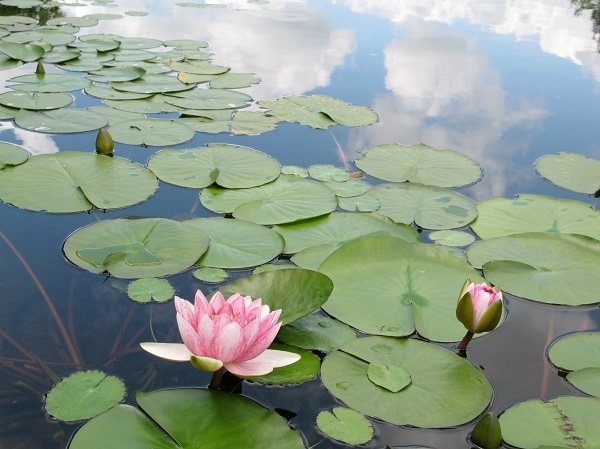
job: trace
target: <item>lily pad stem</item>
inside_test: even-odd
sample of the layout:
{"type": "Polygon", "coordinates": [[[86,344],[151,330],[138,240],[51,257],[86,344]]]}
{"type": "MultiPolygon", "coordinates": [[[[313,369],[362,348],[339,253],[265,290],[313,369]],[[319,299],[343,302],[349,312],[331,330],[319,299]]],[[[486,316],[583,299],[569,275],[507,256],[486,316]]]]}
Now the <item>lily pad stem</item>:
{"type": "Polygon", "coordinates": [[[461,341],[458,345],[456,349],[459,351],[465,351],[469,343],[474,335],[474,333],[470,331],[467,331],[467,332],[461,341]]]}
{"type": "Polygon", "coordinates": [[[211,389],[216,390],[220,389],[221,381],[225,369],[226,368],[222,367],[216,371],[214,371],[208,388],[211,389]]]}

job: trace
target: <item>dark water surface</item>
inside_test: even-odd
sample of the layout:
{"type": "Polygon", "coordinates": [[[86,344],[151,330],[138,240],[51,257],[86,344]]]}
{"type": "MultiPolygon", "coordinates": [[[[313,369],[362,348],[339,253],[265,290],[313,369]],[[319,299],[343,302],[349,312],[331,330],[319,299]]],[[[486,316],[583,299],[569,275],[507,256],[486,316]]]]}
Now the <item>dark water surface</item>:
{"type": "MultiPolygon", "coordinates": [[[[216,63],[238,72],[255,72],[263,83],[243,90],[257,100],[271,100],[290,94],[324,94],[353,104],[370,106],[382,117],[376,125],[352,129],[337,126],[325,131],[283,122],[276,131],[255,137],[197,134],[194,140],[175,148],[203,146],[206,142],[228,142],[252,147],[274,156],[283,165],[334,164],[352,169],[359,149],[383,143],[412,144],[422,142],[439,149],[453,149],[471,157],[485,169],[483,181],[459,191],[477,202],[495,196],[510,197],[523,192],[575,199],[596,205],[596,199],[560,189],[539,177],[532,164],[542,155],[570,151],[600,159],[600,57],[587,10],[577,17],[568,0],[522,0],[314,1],[275,1],[259,6],[241,0],[219,1],[227,7],[219,9],[183,8],[171,0],[120,1],[115,8],[90,5],[60,8],[65,15],[146,11],[150,15],[103,22],[80,33],[105,33],[161,39],[198,39],[208,41],[216,63]]],[[[76,427],[47,420],[41,400],[55,381],[38,366],[24,366],[22,348],[38,357],[60,378],[76,371],[41,289],[46,292],[72,339],[86,369],[99,369],[125,379],[130,404],[136,391],[178,386],[206,386],[210,376],[185,365],[162,362],[137,349],[139,341],[151,341],[150,322],[158,341],[178,340],[172,304],[136,305],[118,288],[122,283],[72,267],[60,251],[66,237],[80,227],[102,220],[125,216],[180,218],[194,215],[211,216],[198,202],[198,192],[161,183],[158,191],[149,200],[124,210],[60,215],[33,213],[0,203],[0,448],[64,448],[76,427]]],[[[545,358],[545,347],[560,334],[598,328],[600,314],[597,307],[566,308],[537,304],[507,295],[508,319],[499,330],[470,344],[469,360],[482,368],[496,390],[491,410],[498,413],[520,400],[579,393],[560,378],[545,358]]],[[[323,439],[313,425],[318,412],[337,403],[317,379],[298,386],[271,388],[245,383],[242,392],[271,408],[280,407],[299,414],[292,422],[305,436],[309,447],[323,439]]],[[[366,448],[416,444],[440,449],[469,447],[465,439],[473,424],[449,430],[428,430],[405,428],[375,421],[376,437],[366,448]]],[[[19,143],[35,154],[69,150],[93,151],[96,132],[62,136],[29,132],[0,121],[0,140],[19,143]]],[[[180,296],[191,299],[196,289],[213,290],[194,279],[189,271],[169,278],[180,296]]],[[[116,144],[116,155],[143,163],[159,149],[116,144]]],[[[0,73],[2,82],[19,74],[32,72],[32,64],[0,73]]],[[[100,101],[78,94],[76,107],[88,107],[100,101]]],[[[317,447],[338,447],[328,439],[317,447]]]]}

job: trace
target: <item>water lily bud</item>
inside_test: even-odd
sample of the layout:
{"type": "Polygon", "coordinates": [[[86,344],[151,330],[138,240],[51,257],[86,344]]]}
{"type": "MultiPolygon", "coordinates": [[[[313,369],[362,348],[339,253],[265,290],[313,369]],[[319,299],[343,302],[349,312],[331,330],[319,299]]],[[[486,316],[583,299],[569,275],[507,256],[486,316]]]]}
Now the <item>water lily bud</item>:
{"type": "Polygon", "coordinates": [[[501,445],[502,439],[501,427],[497,416],[491,412],[486,412],[480,419],[475,426],[471,435],[471,441],[479,447],[483,449],[496,449],[501,445]]]}
{"type": "Polygon", "coordinates": [[[110,134],[105,128],[99,130],[96,140],[96,152],[99,154],[112,156],[114,149],[114,142],[110,134]]]}
{"type": "Polygon", "coordinates": [[[503,300],[501,290],[497,287],[493,288],[484,283],[478,284],[473,284],[469,278],[463,286],[460,292],[456,312],[456,316],[461,322],[467,330],[473,333],[479,333],[492,331],[498,324],[502,316],[503,308],[503,300]]]}
{"type": "Polygon", "coordinates": [[[38,61],[36,68],[36,72],[35,70],[36,75],[38,75],[42,76],[46,74],[45,70],[41,61],[38,61]]]}

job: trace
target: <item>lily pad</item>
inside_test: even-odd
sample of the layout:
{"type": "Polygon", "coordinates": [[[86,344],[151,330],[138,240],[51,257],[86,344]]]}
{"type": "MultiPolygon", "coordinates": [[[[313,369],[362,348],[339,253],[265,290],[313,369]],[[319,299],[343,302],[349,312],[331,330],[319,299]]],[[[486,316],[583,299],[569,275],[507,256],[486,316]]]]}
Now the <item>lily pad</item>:
{"type": "Polygon", "coordinates": [[[564,152],[557,155],[546,155],[541,157],[536,163],[536,168],[539,174],[551,182],[559,186],[572,191],[594,195],[600,191],[600,161],[579,154],[567,152],[564,152]]]}
{"type": "Polygon", "coordinates": [[[224,74],[218,75],[210,80],[210,87],[212,88],[233,89],[249,87],[254,84],[257,84],[261,82],[261,79],[252,73],[233,73],[229,72],[224,74]]]}
{"type": "Polygon", "coordinates": [[[311,313],[319,308],[328,298],[333,288],[331,280],[323,274],[308,270],[300,269],[280,269],[282,270],[269,271],[253,275],[233,281],[222,288],[224,292],[236,293],[262,299],[263,303],[269,305],[271,310],[282,309],[280,320],[284,325],[311,313]]]}
{"type": "Polygon", "coordinates": [[[23,147],[7,142],[0,142],[0,170],[8,166],[16,166],[26,162],[29,157],[29,153],[23,147]]]}
{"type": "Polygon", "coordinates": [[[224,270],[220,268],[203,267],[193,271],[194,278],[207,283],[219,283],[223,282],[229,278],[228,273],[224,270]]]}
{"type": "Polygon", "coordinates": [[[174,145],[188,141],[192,139],[194,135],[194,131],[185,125],[172,120],[152,119],[147,118],[135,120],[125,121],[109,126],[108,130],[115,141],[121,143],[133,145],[161,146],[174,145]]]}
{"type": "Polygon", "coordinates": [[[112,209],[125,207],[141,202],[153,194],[158,185],[157,179],[148,169],[124,159],[80,152],[61,152],[54,154],[41,154],[30,157],[26,163],[12,167],[5,167],[0,173],[0,197],[3,201],[25,209],[59,213],[91,210],[94,206],[99,209],[112,209]]]}
{"type": "Polygon", "coordinates": [[[558,199],[541,195],[521,194],[514,199],[494,198],[482,202],[477,205],[478,217],[472,224],[472,228],[480,238],[485,239],[518,233],[533,232],[577,234],[585,235],[600,240],[600,212],[592,209],[590,205],[579,201],[564,199],[558,199]]]}
{"type": "Polygon", "coordinates": [[[340,168],[333,165],[327,164],[320,164],[316,165],[313,165],[308,168],[308,173],[312,178],[326,182],[333,181],[338,182],[342,182],[346,181],[350,178],[350,174],[346,171],[340,168]]]}
{"type": "Polygon", "coordinates": [[[196,265],[220,268],[240,269],[255,266],[269,262],[280,254],[283,248],[284,242],[280,235],[271,229],[246,221],[213,217],[215,218],[199,218],[188,220],[189,223],[203,230],[209,234],[211,240],[207,252],[197,261],[196,265]]]}
{"type": "Polygon", "coordinates": [[[361,181],[359,181],[350,179],[343,182],[331,181],[325,183],[338,197],[347,198],[352,197],[359,196],[365,193],[371,189],[371,186],[361,181]]]}
{"type": "Polygon", "coordinates": [[[355,161],[357,167],[370,175],[391,182],[403,182],[407,181],[443,187],[459,187],[474,183],[481,177],[481,168],[469,158],[457,152],[449,150],[438,150],[423,144],[407,146],[396,144],[385,144],[367,148],[362,151],[364,157],[355,161]]]}
{"type": "Polygon", "coordinates": [[[445,245],[453,247],[458,247],[467,246],[471,244],[475,241],[475,237],[471,234],[467,232],[462,231],[446,230],[441,231],[434,231],[429,234],[429,239],[441,245],[445,245]]]}
{"type": "Polygon", "coordinates": [[[0,42],[0,51],[10,57],[10,58],[26,62],[36,61],[42,57],[45,51],[41,46],[33,44],[26,44],[10,42],[0,42]]]}
{"type": "Polygon", "coordinates": [[[410,385],[411,381],[410,373],[405,369],[397,365],[383,365],[375,363],[371,363],[367,371],[367,376],[372,383],[394,393],[399,391],[410,385]]]}
{"type": "Polygon", "coordinates": [[[72,263],[94,273],[108,272],[115,277],[126,278],[162,277],[183,271],[193,265],[208,248],[209,238],[205,232],[187,223],[160,218],[131,219],[122,218],[111,220],[106,220],[81,228],[69,236],[63,247],[64,254],[72,263]]]}
{"type": "Polygon", "coordinates": [[[108,119],[104,116],[85,109],[66,108],[43,111],[31,111],[23,109],[15,115],[15,123],[21,127],[33,131],[45,133],[57,133],[59,134],[85,132],[100,129],[108,124],[108,119]]]}
{"type": "Polygon", "coordinates": [[[8,82],[19,83],[8,86],[12,89],[20,91],[33,92],[64,92],[80,90],[88,86],[92,82],[85,77],[70,75],[50,74],[40,75],[34,74],[32,75],[24,75],[11,78],[8,82]]]}
{"type": "Polygon", "coordinates": [[[290,96],[281,98],[275,101],[260,101],[259,104],[263,107],[270,109],[270,114],[283,121],[295,122],[315,128],[324,129],[336,124],[353,127],[373,124],[378,121],[378,116],[372,109],[365,107],[351,105],[340,100],[334,99],[330,97],[318,95],[312,96],[290,96]]]}
{"type": "Polygon", "coordinates": [[[354,330],[345,324],[318,312],[311,314],[298,319],[280,329],[277,338],[287,344],[311,350],[328,351],[334,351],[347,342],[356,338],[356,334],[354,330]]]}
{"type": "Polygon", "coordinates": [[[430,340],[445,342],[456,341],[464,336],[465,329],[455,316],[457,297],[465,280],[470,279],[475,283],[483,282],[483,278],[468,264],[432,245],[420,243],[409,243],[393,236],[371,236],[350,241],[331,254],[320,266],[319,271],[327,275],[334,282],[334,289],[329,299],[322,307],[325,311],[336,318],[364,332],[377,335],[404,336],[412,334],[415,330],[422,336],[430,340]]]}
{"type": "Polygon", "coordinates": [[[457,426],[471,421],[485,410],[492,398],[492,388],[486,377],[469,362],[450,351],[432,344],[409,338],[395,338],[372,336],[351,341],[335,352],[327,356],[323,362],[321,374],[324,385],[332,394],[359,412],[394,424],[430,428],[440,428],[457,426]],[[369,378],[369,368],[374,364],[382,366],[396,366],[408,372],[411,379],[410,384],[395,393],[372,382],[369,378]]]}
{"type": "Polygon", "coordinates": [[[551,304],[569,305],[573,306],[600,302],[598,294],[600,290],[600,279],[597,274],[600,263],[600,241],[584,236],[563,234],[533,233],[522,233],[475,242],[466,253],[470,263],[477,268],[483,268],[484,275],[491,283],[501,286],[502,290],[514,295],[540,302],[551,304]]]}
{"type": "Polygon", "coordinates": [[[268,385],[282,385],[297,384],[311,380],[315,378],[319,372],[321,367],[321,363],[319,358],[311,352],[306,350],[295,347],[282,344],[272,344],[269,349],[284,351],[299,354],[302,358],[290,365],[274,369],[272,373],[262,376],[247,377],[248,380],[268,385]]]}
{"type": "Polygon", "coordinates": [[[73,101],[73,97],[66,93],[61,92],[55,93],[43,93],[13,92],[6,92],[1,94],[0,95],[0,104],[10,107],[31,110],[49,110],[61,108],[70,105],[73,101]]]}
{"type": "Polygon", "coordinates": [[[148,162],[148,166],[161,180],[173,184],[193,188],[202,188],[207,187],[215,183],[220,186],[234,189],[254,187],[271,182],[280,175],[280,165],[275,159],[261,152],[251,148],[234,145],[209,143],[207,147],[178,150],[165,149],[154,155],[148,162]]]}
{"type": "Polygon", "coordinates": [[[465,226],[472,222],[477,216],[477,208],[468,199],[448,189],[414,183],[399,183],[397,184],[388,184],[371,189],[368,193],[378,199],[382,206],[376,212],[392,219],[396,222],[408,224],[413,222],[422,228],[436,230],[451,229],[465,226]]]}
{"type": "Polygon", "coordinates": [[[146,74],[146,70],[138,67],[120,68],[122,67],[106,67],[101,70],[92,72],[88,74],[88,78],[97,82],[122,82],[131,81],[140,78],[146,74]]]}
{"type": "Polygon", "coordinates": [[[597,447],[600,440],[600,428],[596,425],[600,418],[600,399],[590,397],[560,396],[548,401],[533,399],[521,402],[511,407],[501,414],[499,418],[502,430],[503,441],[512,446],[525,449],[543,447],[572,447],[574,441],[580,449],[591,449],[597,447]]]}
{"type": "MultiPolygon", "coordinates": [[[[149,114],[167,112],[178,112],[177,108],[169,104],[164,101],[164,96],[160,94],[138,94],[130,92],[126,92],[116,91],[129,96],[133,94],[138,95],[142,95],[145,96],[137,99],[121,99],[123,98],[108,99],[102,100],[106,105],[113,108],[127,112],[131,112],[149,114]]],[[[175,119],[174,122],[180,122],[180,119],[175,119]]]]}
{"type": "Polygon", "coordinates": [[[381,205],[381,201],[376,197],[368,192],[361,195],[349,197],[338,197],[338,204],[339,208],[347,211],[356,212],[375,212],[379,209],[381,205]]]}
{"type": "Polygon", "coordinates": [[[298,433],[292,430],[278,414],[245,397],[217,391],[202,389],[171,389],[146,393],[138,392],[136,396],[140,409],[124,405],[120,405],[86,423],[74,435],[69,445],[69,449],[103,449],[107,447],[114,449],[146,449],[150,446],[163,449],[191,449],[197,447],[212,449],[227,447],[243,447],[247,449],[304,449],[303,440],[298,433]]]}
{"type": "Polygon", "coordinates": [[[110,126],[119,122],[132,120],[141,119],[145,118],[143,114],[121,111],[105,106],[101,106],[97,107],[92,107],[87,110],[100,114],[108,118],[110,126]]]}
{"type": "Polygon", "coordinates": [[[215,186],[210,186],[203,190],[200,196],[201,203],[208,209],[218,213],[232,213],[235,218],[254,222],[260,224],[275,224],[288,223],[329,213],[337,207],[337,201],[333,192],[321,183],[304,179],[289,175],[280,175],[276,180],[258,187],[231,190],[215,186]]]}
{"type": "Polygon", "coordinates": [[[122,100],[143,99],[152,96],[152,94],[144,94],[128,92],[118,91],[114,89],[107,87],[103,87],[94,85],[90,85],[84,89],[86,94],[99,98],[103,99],[116,100],[122,100]]]}
{"type": "Polygon", "coordinates": [[[152,300],[159,302],[163,302],[167,301],[173,297],[175,293],[173,286],[166,279],[148,278],[136,280],[130,283],[127,289],[127,293],[128,297],[137,302],[144,303],[150,302],[152,300]]]}
{"type": "Polygon", "coordinates": [[[75,373],[61,380],[47,395],[45,401],[45,407],[48,414],[61,421],[75,421],[92,418],[104,412],[123,400],[125,393],[125,385],[121,380],[113,376],[109,376],[99,371],[85,371],[75,373]]]}
{"type": "Polygon", "coordinates": [[[186,84],[181,82],[175,77],[162,74],[146,74],[140,78],[126,82],[117,82],[113,81],[109,82],[109,86],[117,90],[138,93],[154,93],[177,92],[183,91],[194,88],[195,84],[186,84]]]}
{"type": "Polygon", "coordinates": [[[318,428],[324,433],[330,437],[349,445],[356,445],[365,444],[373,438],[374,434],[372,426],[370,422],[363,414],[351,409],[343,407],[334,407],[331,412],[327,411],[321,411],[317,416],[316,423],[318,428]]]}
{"type": "Polygon", "coordinates": [[[174,61],[170,63],[170,65],[174,71],[183,72],[200,75],[212,75],[223,74],[229,71],[231,69],[227,67],[215,65],[207,61],[192,61],[180,62],[174,61]]]}
{"type": "Polygon", "coordinates": [[[212,109],[233,109],[247,106],[247,103],[253,99],[250,96],[242,93],[225,89],[206,89],[198,88],[189,91],[179,92],[173,92],[165,98],[165,102],[184,109],[197,109],[201,110],[212,109]]]}
{"type": "Polygon", "coordinates": [[[231,121],[230,128],[231,133],[235,135],[256,135],[276,129],[278,121],[276,118],[269,116],[262,112],[254,111],[237,111],[233,116],[231,121]]]}

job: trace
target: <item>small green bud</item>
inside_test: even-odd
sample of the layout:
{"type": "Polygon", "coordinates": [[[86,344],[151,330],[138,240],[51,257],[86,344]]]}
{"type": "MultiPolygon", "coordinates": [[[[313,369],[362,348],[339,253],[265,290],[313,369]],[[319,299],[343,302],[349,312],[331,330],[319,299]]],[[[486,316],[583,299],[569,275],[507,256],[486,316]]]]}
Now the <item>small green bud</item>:
{"type": "Polygon", "coordinates": [[[110,134],[105,128],[99,130],[96,140],[96,152],[99,154],[112,156],[114,149],[114,142],[110,134]]]}
{"type": "Polygon", "coordinates": [[[191,364],[196,368],[203,371],[214,372],[218,370],[223,367],[223,363],[219,360],[207,357],[203,357],[192,355],[191,354],[190,359],[191,364]]]}
{"type": "Polygon", "coordinates": [[[496,415],[492,412],[486,412],[479,420],[475,426],[471,435],[471,442],[483,449],[496,449],[502,444],[502,435],[499,421],[496,415]]]}
{"type": "Polygon", "coordinates": [[[38,61],[37,64],[35,73],[37,74],[35,75],[43,76],[47,73],[46,72],[41,61],[38,61]]]}

